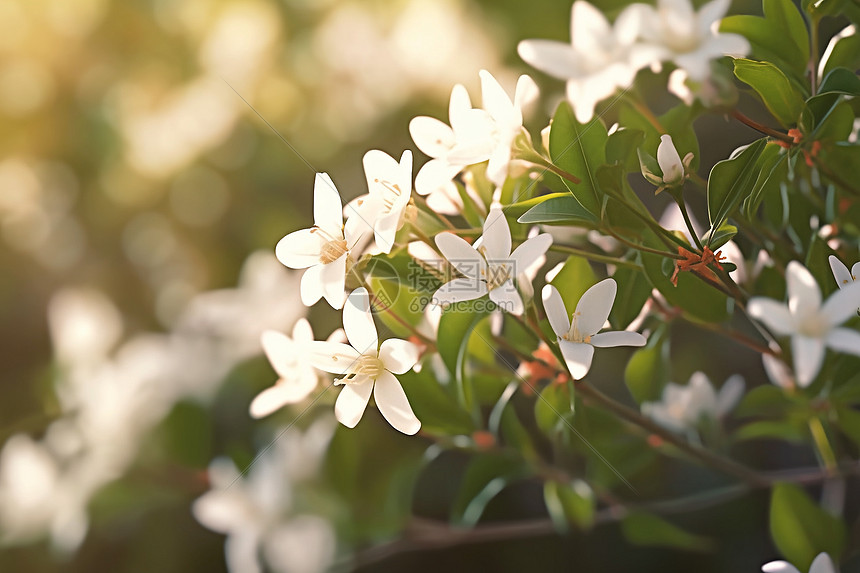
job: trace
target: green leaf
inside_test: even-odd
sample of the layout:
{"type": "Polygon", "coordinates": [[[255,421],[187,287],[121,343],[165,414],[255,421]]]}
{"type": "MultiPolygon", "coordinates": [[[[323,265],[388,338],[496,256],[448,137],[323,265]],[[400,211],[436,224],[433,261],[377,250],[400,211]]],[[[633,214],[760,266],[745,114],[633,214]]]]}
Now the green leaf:
{"type": "MultiPolygon", "coordinates": [[[[715,251],[733,238],[737,234],[738,230],[736,226],[724,223],[714,232],[709,231],[702,237],[702,241],[710,246],[715,251]]],[[[723,267],[732,263],[723,263],[723,267]]]]}
{"type": "Polygon", "coordinates": [[[801,570],[806,571],[815,557],[821,552],[827,552],[835,562],[839,561],[844,547],[846,534],[845,527],[842,521],[826,512],[813,502],[803,490],[794,485],[786,483],[778,483],[773,488],[770,511],[770,532],[776,546],[785,558],[801,570]]]}
{"type": "Polygon", "coordinates": [[[589,212],[569,193],[563,193],[546,196],[544,200],[538,202],[518,218],[518,222],[526,224],[540,223],[544,224],[573,226],[594,228],[598,222],[597,218],[589,212]]]}
{"type": "Polygon", "coordinates": [[[783,126],[788,127],[797,123],[804,105],[803,94],[798,92],[779,68],[768,62],[761,62],[740,58],[734,60],[734,73],[738,78],[752,87],[761,98],[770,112],[783,126]]]}
{"type": "MultiPolygon", "coordinates": [[[[693,125],[696,115],[693,107],[677,105],[658,117],[659,122],[672,137],[673,143],[682,158],[689,153],[693,153],[691,168],[694,172],[698,168],[700,156],[698,140],[693,125]]],[[[625,104],[621,108],[619,115],[620,123],[630,129],[636,129],[645,133],[645,139],[640,148],[649,155],[655,157],[660,143],[662,133],[658,131],[652,123],[638,111],[629,105],[625,104]]]]}
{"type": "Polygon", "coordinates": [[[646,346],[638,349],[634,352],[627,364],[624,374],[625,383],[634,399],[639,404],[645,402],[659,400],[669,376],[668,366],[669,360],[668,327],[666,323],[662,323],[649,337],[646,346]]]}
{"type": "Polygon", "coordinates": [[[708,209],[712,232],[720,227],[741,201],[752,192],[760,167],[757,161],[766,146],[767,140],[763,138],[752,143],[729,159],[718,162],[713,168],[709,176],[707,186],[707,193],[708,209]]]}
{"type": "Polygon", "coordinates": [[[457,525],[471,527],[477,524],[487,505],[501,490],[513,481],[527,475],[528,471],[521,458],[513,455],[495,454],[488,453],[475,457],[466,471],[460,486],[459,492],[452,508],[452,521],[457,525]]]}
{"type": "Polygon", "coordinates": [[[398,376],[415,414],[422,422],[422,431],[432,434],[447,435],[471,434],[475,428],[469,415],[435,378],[432,368],[428,362],[420,373],[413,371],[398,376]]]}
{"type": "Polygon", "coordinates": [[[490,304],[485,297],[479,300],[455,304],[443,311],[439,324],[437,339],[437,349],[443,361],[458,385],[458,396],[461,406],[467,411],[472,411],[475,406],[474,397],[466,379],[464,372],[471,334],[479,323],[490,314],[490,304]]]}
{"type": "Polygon", "coordinates": [[[651,294],[651,286],[644,274],[641,270],[627,267],[619,267],[613,275],[618,290],[614,304],[609,316],[610,323],[616,330],[623,330],[636,318],[651,294]]]}
{"type": "Polygon", "coordinates": [[[549,283],[557,288],[569,313],[573,313],[582,294],[597,282],[597,278],[589,262],[582,257],[570,255],[567,259],[558,273],[549,283]]]}
{"type": "Polygon", "coordinates": [[[551,480],[544,483],[544,499],[549,514],[557,530],[561,533],[565,533],[569,531],[571,525],[587,530],[593,525],[596,501],[592,490],[583,480],[575,480],[571,482],[559,482],[551,480]]]}
{"type": "Polygon", "coordinates": [[[535,401],[535,416],[538,427],[549,437],[553,437],[567,425],[574,416],[573,407],[573,397],[568,384],[551,383],[542,389],[539,396],[535,401]]]}
{"type": "Polygon", "coordinates": [[[672,524],[660,517],[643,511],[634,511],[624,518],[621,525],[624,536],[632,544],[638,546],[657,546],[705,552],[713,550],[714,546],[712,540],[691,533],[672,524]]]}
{"type": "Polygon", "coordinates": [[[834,68],[841,67],[853,70],[860,68],[860,36],[855,32],[850,35],[841,38],[836,42],[832,51],[824,66],[822,77],[826,77],[834,68]]]}
{"type": "Polygon", "coordinates": [[[569,192],[561,192],[559,193],[551,193],[535,197],[507,205],[503,205],[503,211],[506,216],[519,218],[534,207],[552,199],[565,198],[573,198],[569,192]]]}
{"type": "Polygon", "coordinates": [[[742,210],[745,216],[750,219],[754,219],[761,203],[766,197],[777,201],[780,185],[788,177],[788,152],[783,153],[781,146],[774,145],[766,145],[761,154],[756,160],[758,175],[749,195],[743,199],[742,210]]]}
{"type": "Polygon", "coordinates": [[[851,70],[839,67],[831,70],[822,81],[819,89],[819,93],[828,93],[832,92],[856,96],[860,95],[860,78],[851,70]]]}
{"type": "Polygon", "coordinates": [[[856,443],[855,444],[860,445],[860,412],[847,406],[841,406],[837,408],[838,418],[838,424],[843,433],[856,443]]]}
{"type": "Polygon", "coordinates": [[[789,421],[770,421],[765,420],[750,423],[743,426],[736,431],[733,438],[738,441],[745,441],[761,439],[770,439],[795,443],[803,443],[807,441],[809,436],[807,428],[802,424],[796,423],[789,421]]]}
{"type": "Polygon", "coordinates": [[[624,168],[625,172],[636,172],[638,168],[637,157],[637,150],[641,147],[645,140],[645,132],[638,129],[623,128],[616,131],[608,136],[606,147],[606,155],[605,159],[608,164],[621,164],[624,168]]]}
{"type": "Polygon", "coordinates": [[[574,175],[582,181],[578,184],[573,184],[565,179],[564,182],[576,199],[587,211],[594,215],[599,213],[601,201],[594,175],[597,168],[606,162],[605,153],[606,143],[608,138],[606,129],[597,116],[586,124],[580,124],[575,118],[570,104],[564,100],[558,107],[553,120],[550,132],[550,153],[553,163],[565,171],[574,175]]]}

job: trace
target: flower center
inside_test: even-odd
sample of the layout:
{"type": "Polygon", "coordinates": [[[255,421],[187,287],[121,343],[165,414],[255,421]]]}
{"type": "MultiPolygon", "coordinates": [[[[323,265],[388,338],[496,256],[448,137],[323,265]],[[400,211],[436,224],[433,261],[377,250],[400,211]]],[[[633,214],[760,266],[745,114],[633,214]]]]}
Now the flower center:
{"type": "Polygon", "coordinates": [[[823,338],[829,330],[829,326],[828,322],[824,317],[817,313],[815,313],[801,319],[798,323],[798,333],[811,338],[823,338]]]}
{"type": "Polygon", "coordinates": [[[583,336],[578,329],[578,318],[582,314],[578,312],[574,312],[571,318],[571,325],[569,330],[562,338],[568,341],[580,343],[590,343],[591,337],[590,335],[583,336]]]}
{"type": "Polygon", "coordinates": [[[382,196],[382,199],[386,212],[390,212],[403,193],[398,184],[393,184],[386,180],[374,179],[374,182],[379,183],[385,191],[382,196]]]}
{"type": "Polygon", "coordinates": [[[358,358],[355,361],[343,377],[336,381],[340,384],[347,384],[363,382],[368,378],[375,380],[384,370],[384,362],[376,356],[372,355],[363,355],[358,358]]]}
{"type": "Polygon", "coordinates": [[[334,262],[349,250],[345,239],[333,236],[318,227],[314,227],[310,232],[321,234],[326,240],[320,251],[319,259],[322,264],[328,264],[334,262]]]}

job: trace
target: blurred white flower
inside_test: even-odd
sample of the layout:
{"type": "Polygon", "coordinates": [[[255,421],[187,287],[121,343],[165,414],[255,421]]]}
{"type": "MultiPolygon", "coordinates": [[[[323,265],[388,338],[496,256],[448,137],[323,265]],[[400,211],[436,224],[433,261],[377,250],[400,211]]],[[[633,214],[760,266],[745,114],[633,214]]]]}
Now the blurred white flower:
{"type": "Polygon", "coordinates": [[[419,357],[418,347],[413,343],[399,339],[388,339],[379,344],[377,332],[371,312],[369,294],[364,287],[355,290],[349,296],[343,312],[343,325],[349,344],[326,341],[316,341],[310,344],[308,359],[313,366],[321,370],[342,376],[334,382],[344,386],[336,400],[335,411],[337,419],[347,427],[354,428],[363,416],[372,391],[377,406],[384,417],[394,428],[408,435],[415,434],[422,425],[413,412],[403,389],[395,374],[404,374],[413,368],[419,357]]]}
{"type": "Polygon", "coordinates": [[[63,289],[53,295],[48,306],[48,321],[55,358],[66,367],[81,366],[92,366],[104,360],[122,335],[123,328],[122,317],[113,303],[101,292],[90,289],[63,289]]]}
{"type": "Polygon", "coordinates": [[[482,89],[482,105],[487,117],[472,113],[470,121],[462,138],[457,140],[446,156],[448,162],[464,165],[470,165],[489,160],[487,168],[487,177],[498,187],[502,187],[507,177],[512,161],[511,156],[512,146],[516,137],[522,134],[529,135],[523,128],[523,109],[537,98],[538,90],[533,80],[527,75],[520,76],[517,82],[513,102],[495,78],[486,69],[479,72],[482,89]]]}
{"type": "Polygon", "coordinates": [[[850,271],[845,264],[840,261],[835,255],[829,255],[829,263],[838,287],[841,289],[845,288],[850,284],[858,280],[860,276],[860,261],[856,262],[852,267],[850,271]]]}
{"type": "Polygon", "coordinates": [[[369,193],[356,198],[348,204],[345,210],[347,214],[347,226],[364,228],[368,225],[372,226],[376,245],[381,253],[389,253],[394,246],[396,233],[406,223],[407,209],[410,203],[412,188],[412,153],[408,150],[403,151],[399,164],[394,158],[379,150],[370,150],[364,155],[363,162],[369,193]]]}
{"type": "Polygon", "coordinates": [[[194,502],[192,511],[196,519],[207,528],[226,535],[225,554],[230,573],[260,573],[262,569],[259,557],[260,550],[273,571],[287,573],[321,573],[329,566],[334,554],[334,531],[325,520],[312,516],[295,516],[291,514],[294,488],[298,482],[313,476],[331,436],[331,426],[326,418],[316,422],[304,434],[294,428],[278,434],[273,446],[263,451],[255,460],[246,475],[242,475],[230,460],[222,458],[213,461],[208,471],[212,489],[194,502]],[[294,475],[295,467],[307,470],[301,475],[294,475]]]}
{"type": "Polygon", "coordinates": [[[286,405],[304,400],[316,387],[319,379],[317,372],[305,359],[307,344],[314,340],[313,332],[310,324],[304,317],[295,323],[291,338],[277,331],[267,330],[261,336],[261,343],[268,360],[279,376],[274,386],[266,389],[256,396],[250,406],[250,412],[253,417],[260,418],[268,415],[286,405]]]}
{"type": "Polygon", "coordinates": [[[617,293],[617,285],[614,279],[608,278],[592,286],[582,295],[573,314],[569,314],[557,289],[551,285],[544,285],[542,296],[545,312],[552,328],[558,338],[559,347],[572,377],[576,380],[583,378],[589,371],[595,347],[644,346],[648,340],[638,332],[622,331],[599,332],[607,321],[617,293]]]}
{"type": "Polygon", "coordinates": [[[743,378],[738,375],[731,376],[723,385],[717,394],[706,375],[701,372],[694,372],[686,386],[670,383],[664,388],[661,401],[642,403],[641,412],[669,430],[684,431],[695,429],[703,419],[717,420],[723,417],[735,407],[742,397],[745,386],[743,378]]]}
{"type": "Polygon", "coordinates": [[[552,236],[544,233],[528,239],[511,252],[512,241],[509,226],[500,206],[494,204],[483,226],[483,234],[476,248],[454,233],[446,232],[436,235],[435,243],[451,265],[465,277],[452,280],[439,288],[433,296],[432,304],[445,305],[451,303],[476,299],[488,293],[491,300],[503,310],[517,315],[522,314],[524,308],[522,299],[514,284],[513,280],[521,275],[527,278],[523,273],[545,254],[552,242],[552,236]]]}
{"type": "MultiPolygon", "coordinates": [[[[809,573],[836,573],[836,569],[830,556],[826,553],[819,553],[810,565],[809,573]]],[[[801,573],[798,569],[786,561],[771,561],[762,566],[762,572],[767,573],[801,573]]]]}
{"type": "Polygon", "coordinates": [[[517,52],[525,62],[550,75],[567,81],[567,98],[573,107],[577,119],[581,124],[590,121],[597,103],[613,94],[619,88],[626,88],[631,84],[638,69],[648,64],[658,57],[659,52],[648,46],[633,48],[640,23],[638,10],[629,7],[622,11],[612,26],[600,10],[587,2],[580,0],[573,3],[570,27],[571,43],[537,39],[520,41],[517,52]]]}
{"type": "Polygon", "coordinates": [[[351,256],[352,251],[370,228],[362,216],[352,216],[344,225],[341,198],[330,177],[324,173],[318,173],[315,178],[314,193],[314,227],[293,232],[282,238],[276,246],[276,256],[285,266],[296,269],[306,268],[301,285],[301,300],[307,306],[313,306],[322,296],[335,309],[341,309],[344,302],[345,279],[354,261],[351,256]]]}
{"type": "Polygon", "coordinates": [[[826,346],[836,351],[860,356],[860,333],[854,330],[838,327],[854,314],[860,305],[860,283],[856,282],[843,288],[834,294],[823,304],[820,288],[809,270],[797,261],[791,261],[786,270],[788,301],[787,305],[768,298],[754,297],[749,301],[748,310],[750,316],[759,320],[779,336],[791,336],[793,361],[797,383],[802,387],[808,386],[816,377],[823,362],[826,346]]]}

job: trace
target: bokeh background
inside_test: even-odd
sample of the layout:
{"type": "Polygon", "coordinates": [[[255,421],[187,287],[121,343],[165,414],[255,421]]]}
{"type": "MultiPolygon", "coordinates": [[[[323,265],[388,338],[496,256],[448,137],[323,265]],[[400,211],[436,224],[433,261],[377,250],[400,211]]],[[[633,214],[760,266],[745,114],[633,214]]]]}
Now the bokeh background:
{"type": "MultiPolygon", "coordinates": [[[[273,381],[273,373],[260,354],[258,335],[265,327],[288,331],[305,312],[298,297],[298,276],[273,260],[274,245],[285,233],[310,224],[314,171],[327,171],[347,199],[366,192],[360,157],[374,147],[396,156],[412,145],[406,125],[413,115],[445,117],[451,86],[461,82],[477,95],[479,69],[488,69],[511,90],[518,74],[531,72],[545,91],[528,124],[536,135],[562,94],[562,85],[527,69],[514,53],[517,42],[528,37],[567,39],[570,2],[539,0],[0,0],[0,419],[0,571],[224,572],[224,536],[202,527],[191,513],[192,502],[210,489],[207,467],[217,456],[228,456],[242,469],[302,410],[293,407],[262,421],[251,420],[246,409],[254,395],[273,381]],[[250,108],[251,104],[287,140],[285,144],[250,108]]],[[[732,550],[702,555],[639,548],[620,555],[621,534],[616,526],[599,527],[590,537],[543,535],[428,552],[377,552],[353,561],[350,552],[394,537],[407,524],[405,510],[443,520],[467,461],[465,454],[445,453],[410,487],[430,444],[397,434],[375,416],[367,416],[359,432],[331,431],[332,394],[319,401],[295,428],[323,435],[289,465],[320,467],[296,488],[289,506],[324,517],[332,530],[304,540],[311,546],[332,548],[338,569],[487,571],[650,570],[754,570],[773,553],[761,521],[767,510],[767,494],[748,496],[694,521],[732,550]]],[[[546,518],[539,484],[525,483],[505,493],[488,508],[487,518],[546,518]]],[[[696,126],[702,134],[724,129],[725,139],[708,138],[701,162],[705,167],[754,137],[742,127],[727,129],[721,118],[706,118],[696,126]]],[[[697,367],[695,338],[679,336],[678,375],[682,381],[697,367]]],[[[659,110],[675,104],[664,92],[665,76],[646,80],[644,92],[659,110]]],[[[326,336],[340,321],[328,307],[309,311],[318,338],[326,336]]],[[[715,380],[741,369],[762,376],[754,356],[741,363],[716,365],[715,380]]],[[[676,472],[679,491],[690,489],[697,476],[676,472]]],[[[791,450],[781,453],[799,464],[815,461],[791,450]]],[[[596,2],[612,14],[623,2],[596,2]]],[[[736,11],[758,11],[737,1],[736,11]]]]}

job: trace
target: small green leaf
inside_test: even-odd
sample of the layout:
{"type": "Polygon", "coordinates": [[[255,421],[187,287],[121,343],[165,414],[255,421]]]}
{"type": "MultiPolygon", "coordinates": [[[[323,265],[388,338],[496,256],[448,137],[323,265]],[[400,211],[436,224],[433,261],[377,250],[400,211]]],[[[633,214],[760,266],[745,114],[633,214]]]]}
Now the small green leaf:
{"type": "Polygon", "coordinates": [[[561,225],[594,228],[598,222],[597,218],[589,212],[569,193],[548,195],[543,201],[538,202],[517,219],[519,223],[532,224],[538,223],[554,225],[561,225]]]}
{"type": "Polygon", "coordinates": [[[856,96],[860,95],[860,78],[851,70],[839,67],[831,70],[823,80],[819,89],[819,93],[827,93],[832,92],[856,96]]]}
{"type": "Polygon", "coordinates": [[[749,195],[743,199],[742,210],[745,216],[750,219],[754,219],[760,205],[766,197],[778,200],[779,186],[788,177],[788,153],[783,151],[779,145],[766,145],[761,154],[757,159],[757,167],[758,175],[749,195]]]}
{"type": "MultiPolygon", "coordinates": [[[[738,230],[736,226],[724,223],[714,232],[708,231],[702,238],[703,242],[709,245],[711,249],[715,251],[733,238],[737,234],[738,230]]],[[[724,263],[723,266],[724,266],[729,263],[724,263]]]]}
{"type": "Polygon", "coordinates": [[[711,539],[693,534],[672,524],[660,517],[643,511],[633,511],[622,522],[622,531],[625,537],[631,544],[639,546],[656,546],[683,549],[691,551],[704,552],[713,550],[714,544],[711,539]]]}
{"type": "Polygon", "coordinates": [[[551,480],[544,483],[544,499],[549,514],[557,530],[561,533],[569,532],[570,524],[581,529],[588,529],[593,525],[596,501],[594,494],[590,487],[583,480],[575,480],[571,482],[558,482],[551,480]]]}
{"type": "Polygon", "coordinates": [[[840,38],[835,44],[824,66],[822,77],[826,77],[834,68],[841,67],[853,70],[860,68],[860,36],[855,31],[849,35],[840,38]]]}
{"type": "Polygon", "coordinates": [[[569,192],[561,192],[559,193],[550,193],[503,206],[503,212],[508,217],[516,217],[518,218],[536,206],[553,199],[564,198],[573,198],[569,192]]]}
{"type": "Polygon", "coordinates": [[[761,168],[757,161],[766,146],[767,140],[763,138],[752,143],[729,159],[718,162],[713,168],[708,178],[707,193],[708,209],[712,232],[724,224],[727,218],[742,200],[751,193],[761,168]]]}
{"type": "Polygon", "coordinates": [[[843,521],[829,514],[813,502],[803,490],[794,485],[786,483],[778,483],[773,488],[770,511],[770,531],[775,544],[785,558],[801,570],[807,571],[815,556],[822,552],[826,552],[838,563],[844,547],[846,534],[843,521]]]}
{"type": "Polygon", "coordinates": [[[798,92],[779,68],[768,62],[759,62],[747,59],[740,58],[734,60],[734,73],[738,78],[752,87],[761,98],[770,112],[783,126],[788,127],[797,123],[804,105],[803,94],[798,92]]]}
{"type": "Polygon", "coordinates": [[[598,215],[601,202],[595,177],[596,169],[606,162],[605,151],[608,136],[605,128],[598,117],[583,125],[578,122],[569,103],[565,101],[560,104],[554,116],[550,132],[550,154],[554,164],[582,180],[579,184],[573,184],[565,179],[564,182],[576,199],[589,212],[594,215],[598,215]]]}

